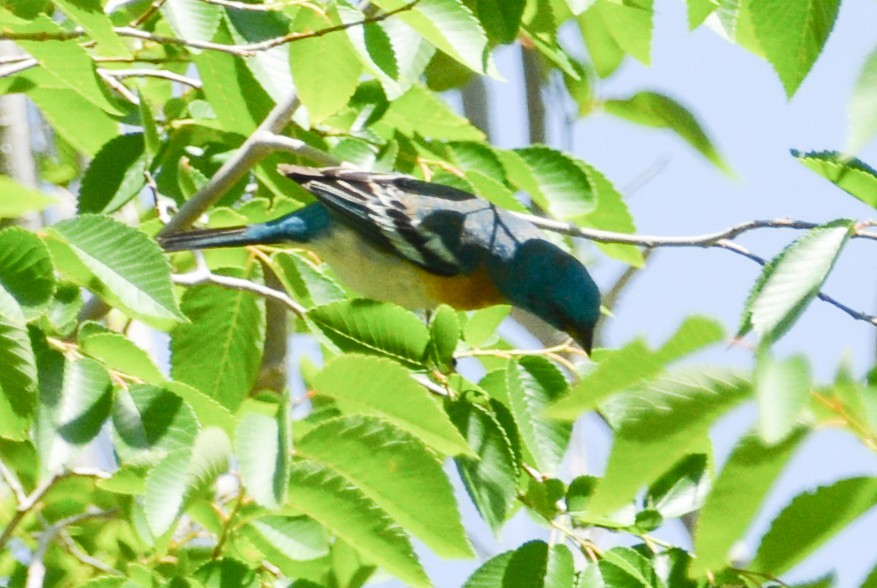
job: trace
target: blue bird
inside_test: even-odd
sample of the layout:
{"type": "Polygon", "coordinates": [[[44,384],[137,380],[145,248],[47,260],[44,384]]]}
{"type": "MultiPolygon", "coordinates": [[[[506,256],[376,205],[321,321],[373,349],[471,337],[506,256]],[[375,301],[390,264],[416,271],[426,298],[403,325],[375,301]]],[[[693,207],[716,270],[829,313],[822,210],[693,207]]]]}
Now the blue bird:
{"type": "Polygon", "coordinates": [[[159,237],[160,244],[168,252],[185,250],[248,245],[294,243],[312,251],[331,266],[340,279],[353,290],[369,298],[396,303],[411,309],[430,309],[444,303],[466,311],[504,302],[522,308],[570,335],[588,354],[591,350],[595,325],[600,315],[600,291],[580,261],[546,239],[536,226],[481,198],[455,188],[421,181],[402,174],[365,172],[344,168],[314,168],[282,164],[278,169],[315,196],[317,201],[290,214],[266,223],[238,227],[199,229],[159,237]]]}

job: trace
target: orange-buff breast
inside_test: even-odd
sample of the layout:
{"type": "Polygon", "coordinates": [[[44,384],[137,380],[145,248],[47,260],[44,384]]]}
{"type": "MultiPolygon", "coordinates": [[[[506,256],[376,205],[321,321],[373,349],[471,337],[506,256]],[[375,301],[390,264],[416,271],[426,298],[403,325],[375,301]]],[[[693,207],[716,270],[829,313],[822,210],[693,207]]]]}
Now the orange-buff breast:
{"type": "Polygon", "coordinates": [[[507,302],[499,292],[484,270],[480,268],[471,274],[447,277],[424,272],[423,278],[430,296],[435,300],[461,310],[476,309],[507,302]]]}

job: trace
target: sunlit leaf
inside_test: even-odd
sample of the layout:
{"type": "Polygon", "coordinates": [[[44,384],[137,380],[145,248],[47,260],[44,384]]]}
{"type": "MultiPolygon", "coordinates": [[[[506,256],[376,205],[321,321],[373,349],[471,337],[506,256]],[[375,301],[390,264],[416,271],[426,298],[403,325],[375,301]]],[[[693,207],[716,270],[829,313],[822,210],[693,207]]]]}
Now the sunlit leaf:
{"type": "Polygon", "coordinates": [[[418,588],[431,586],[406,534],[386,513],[360,491],[345,481],[326,467],[312,462],[297,461],[292,464],[290,483],[289,504],[316,520],[340,538],[351,544],[377,564],[407,584],[418,588]]]}
{"type": "MultiPolygon", "coordinates": [[[[171,373],[173,378],[197,388],[230,410],[235,411],[247,396],[256,379],[261,360],[265,331],[265,305],[263,299],[249,292],[231,290],[212,285],[206,285],[188,289],[182,299],[182,310],[191,322],[177,327],[171,337],[171,373]]],[[[249,275],[248,279],[258,279],[258,275],[249,275]]],[[[252,271],[259,267],[254,265],[252,271]]]]}
{"type": "Polygon", "coordinates": [[[733,544],[743,535],[758,513],[767,494],[795,451],[806,437],[806,431],[801,429],[778,444],[769,447],[754,434],[744,436],[736,445],[721,472],[713,483],[713,487],[698,517],[694,543],[698,557],[693,561],[692,574],[699,576],[709,570],[717,570],[724,567],[733,544]]]}
{"type": "Polygon", "coordinates": [[[749,7],[756,36],[762,49],[778,74],[788,97],[794,94],[822,51],[824,45],[833,27],[839,10],[840,0],[807,0],[791,3],[784,0],[760,0],[751,2],[749,7]]]}
{"type": "Polygon", "coordinates": [[[472,454],[471,450],[438,404],[429,396],[427,391],[413,380],[404,368],[386,359],[350,354],[333,358],[314,380],[313,387],[317,392],[334,398],[345,412],[367,414],[381,417],[418,438],[428,446],[445,455],[472,454]]]}
{"type": "Polygon", "coordinates": [[[803,153],[793,150],[792,155],[801,163],[856,198],[877,209],[877,172],[861,160],[853,157],[846,157],[837,152],[815,152],[803,153]]]}
{"type": "Polygon", "coordinates": [[[637,93],[626,99],[611,99],[604,102],[603,106],[608,113],[642,125],[670,130],[696,150],[714,165],[726,173],[730,173],[730,169],[697,119],[687,108],[677,101],[665,95],[653,92],[644,91],[637,93]]]}
{"type": "Polygon", "coordinates": [[[800,495],[793,499],[773,521],[770,528],[764,536],[753,560],[749,565],[749,569],[776,575],[783,573],[802,560],[877,503],[877,479],[861,477],[845,479],[800,495]]]}
{"type": "Polygon", "coordinates": [[[787,332],[817,294],[850,236],[853,223],[847,220],[838,220],[812,229],[786,248],[765,266],[761,275],[753,288],[745,305],[742,321],[737,336],[740,337],[753,330],[768,341],[774,341],[787,332]]]}
{"type": "Polygon", "coordinates": [[[467,558],[473,555],[462,526],[451,486],[438,460],[417,439],[375,418],[355,416],[332,419],[325,421],[310,431],[296,443],[297,454],[323,463],[348,480],[381,507],[396,521],[443,558],[467,558]]]}
{"type": "Polygon", "coordinates": [[[60,241],[52,239],[48,241],[58,267],[79,283],[91,289],[110,303],[119,307],[132,316],[159,328],[166,328],[184,319],[178,308],[171,288],[169,264],[157,244],[142,233],[105,216],[83,215],[56,224],[50,228],[50,233],[60,241]]]}

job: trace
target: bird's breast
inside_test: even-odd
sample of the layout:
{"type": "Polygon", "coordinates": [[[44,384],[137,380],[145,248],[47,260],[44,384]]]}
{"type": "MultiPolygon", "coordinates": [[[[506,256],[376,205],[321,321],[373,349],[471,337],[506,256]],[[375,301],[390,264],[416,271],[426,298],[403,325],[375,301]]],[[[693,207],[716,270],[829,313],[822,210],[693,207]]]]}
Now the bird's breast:
{"type": "Polygon", "coordinates": [[[442,276],[428,272],[422,268],[361,238],[352,230],[340,226],[307,243],[307,247],[330,265],[338,277],[347,287],[366,297],[393,303],[412,309],[431,309],[443,303],[462,310],[479,308],[506,302],[485,272],[480,268],[472,273],[453,276],[442,276]]]}

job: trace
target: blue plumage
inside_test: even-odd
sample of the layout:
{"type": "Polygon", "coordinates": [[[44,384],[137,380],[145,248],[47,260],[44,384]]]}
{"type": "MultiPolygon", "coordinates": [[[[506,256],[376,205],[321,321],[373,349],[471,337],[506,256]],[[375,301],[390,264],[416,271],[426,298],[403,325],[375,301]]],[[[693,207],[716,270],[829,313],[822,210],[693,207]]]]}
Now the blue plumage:
{"type": "Polygon", "coordinates": [[[318,201],[278,220],[242,227],[195,230],[162,237],[161,244],[167,251],[289,242],[311,249],[331,265],[342,280],[365,296],[396,302],[412,308],[430,308],[444,302],[465,310],[505,302],[521,307],[571,335],[586,351],[590,352],[594,327],[599,317],[600,292],[580,261],[547,240],[534,225],[467,192],[401,175],[364,172],[341,168],[313,168],[283,165],[279,170],[316,196],[318,201]]]}

